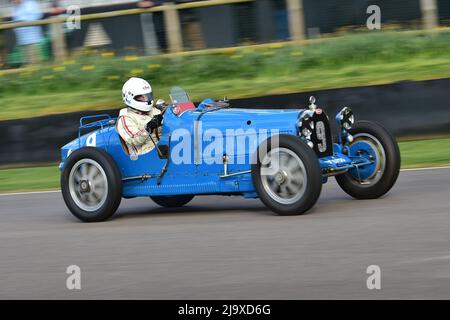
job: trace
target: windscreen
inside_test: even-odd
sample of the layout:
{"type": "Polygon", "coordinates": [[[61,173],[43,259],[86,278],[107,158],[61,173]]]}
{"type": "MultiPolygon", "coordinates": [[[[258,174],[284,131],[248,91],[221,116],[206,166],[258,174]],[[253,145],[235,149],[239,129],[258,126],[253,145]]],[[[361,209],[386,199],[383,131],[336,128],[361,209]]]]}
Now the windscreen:
{"type": "Polygon", "coordinates": [[[180,87],[176,86],[172,88],[170,92],[170,97],[173,104],[183,103],[190,102],[190,99],[188,95],[185,90],[180,87]]]}

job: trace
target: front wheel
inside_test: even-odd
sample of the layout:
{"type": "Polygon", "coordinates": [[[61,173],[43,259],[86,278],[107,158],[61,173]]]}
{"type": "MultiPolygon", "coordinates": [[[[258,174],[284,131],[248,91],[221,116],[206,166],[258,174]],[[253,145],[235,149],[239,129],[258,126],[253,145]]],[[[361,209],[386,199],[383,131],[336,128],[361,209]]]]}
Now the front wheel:
{"type": "Polygon", "coordinates": [[[121,201],[122,187],[121,175],[112,157],[104,150],[92,147],[86,147],[73,152],[66,161],[61,176],[61,189],[64,200],[67,206],[74,216],[85,222],[93,222],[104,221],[114,214],[118,207],[121,201]]]}
{"type": "Polygon", "coordinates": [[[259,155],[256,164],[252,164],[252,178],[255,189],[261,200],[267,207],[280,215],[296,215],[304,213],[312,207],[316,202],[321,192],[322,184],[322,175],[318,159],[313,150],[309,147],[297,137],[288,135],[278,135],[278,144],[272,142],[273,138],[270,138],[259,146],[258,151],[259,155]]]}
{"type": "Polygon", "coordinates": [[[379,198],[390,190],[398,178],[401,162],[399,149],[394,137],[382,126],[378,123],[367,121],[359,121],[348,131],[355,138],[349,147],[349,156],[360,156],[372,160],[372,164],[349,170],[347,173],[336,176],[337,182],[346,193],[357,199],[372,199],[379,198]]]}

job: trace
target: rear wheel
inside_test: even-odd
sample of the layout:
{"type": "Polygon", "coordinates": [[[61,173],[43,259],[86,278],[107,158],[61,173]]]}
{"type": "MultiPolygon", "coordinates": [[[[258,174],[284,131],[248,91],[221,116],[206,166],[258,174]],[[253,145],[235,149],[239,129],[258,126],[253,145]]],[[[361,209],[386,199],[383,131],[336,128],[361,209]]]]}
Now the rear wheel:
{"type": "Polygon", "coordinates": [[[194,197],[194,195],[181,195],[179,196],[151,196],[150,198],[157,204],[163,207],[167,207],[172,208],[177,207],[181,207],[185,205],[191,201],[194,197]]]}
{"type": "Polygon", "coordinates": [[[122,184],[120,172],[111,156],[102,149],[87,147],[78,150],[71,154],[65,163],[63,171],[61,175],[61,189],[64,200],[67,206],[74,216],[85,222],[93,222],[104,221],[114,214],[118,207],[121,201],[122,184]]]}
{"type": "Polygon", "coordinates": [[[272,146],[271,139],[269,139],[258,147],[259,156],[256,164],[252,165],[252,176],[254,187],[262,202],[269,208],[280,215],[296,215],[304,213],[312,207],[316,202],[321,192],[322,184],[322,176],[319,162],[313,150],[304,143],[298,137],[287,135],[279,135],[279,142],[277,146],[272,146]]]}
{"type": "Polygon", "coordinates": [[[378,198],[388,192],[397,180],[399,174],[401,161],[399,149],[394,137],[382,126],[374,122],[366,121],[358,121],[348,132],[353,135],[354,140],[349,147],[351,156],[361,156],[373,160],[372,164],[353,169],[344,174],[336,176],[336,179],[341,188],[348,194],[357,199],[373,199],[378,198]]]}

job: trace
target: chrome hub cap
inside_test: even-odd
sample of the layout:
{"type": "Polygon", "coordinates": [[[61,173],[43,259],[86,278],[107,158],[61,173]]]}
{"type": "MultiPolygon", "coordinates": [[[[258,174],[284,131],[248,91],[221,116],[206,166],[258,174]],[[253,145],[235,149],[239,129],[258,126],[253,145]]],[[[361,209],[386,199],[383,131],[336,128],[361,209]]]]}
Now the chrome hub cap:
{"type": "Polygon", "coordinates": [[[83,180],[80,182],[80,186],[79,189],[80,193],[89,193],[91,189],[91,182],[88,180],[83,180]]]}
{"type": "Polygon", "coordinates": [[[286,171],[282,170],[275,175],[275,181],[280,185],[284,184],[288,179],[288,177],[286,171]]]}

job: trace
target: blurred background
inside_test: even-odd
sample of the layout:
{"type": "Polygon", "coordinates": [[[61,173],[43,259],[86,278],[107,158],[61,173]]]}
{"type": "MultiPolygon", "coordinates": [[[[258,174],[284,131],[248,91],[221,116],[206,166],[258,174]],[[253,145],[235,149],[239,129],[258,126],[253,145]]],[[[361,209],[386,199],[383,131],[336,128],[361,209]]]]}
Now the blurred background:
{"type": "Polygon", "coordinates": [[[331,119],[343,106],[351,106],[358,118],[378,121],[390,129],[400,142],[403,168],[450,165],[450,111],[448,94],[450,87],[450,0],[221,0],[187,1],[59,0],[0,0],[0,192],[58,188],[58,168],[59,148],[77,136],[78,120],[82,115],[106,113],[116,116],[121,106],[121,89],[123,82],[132,76],[143,77],[150,82],[157,97],[167,99],[170,87],[177,85],[184,87],[196,102],[206,97],[231,99],[232,107],[261,108],[306,108],[309,95],[315,95],[319,105],[327,111],[331,119]]]}

